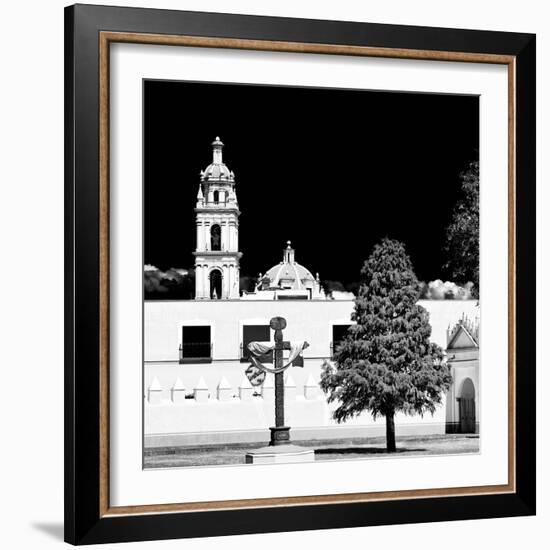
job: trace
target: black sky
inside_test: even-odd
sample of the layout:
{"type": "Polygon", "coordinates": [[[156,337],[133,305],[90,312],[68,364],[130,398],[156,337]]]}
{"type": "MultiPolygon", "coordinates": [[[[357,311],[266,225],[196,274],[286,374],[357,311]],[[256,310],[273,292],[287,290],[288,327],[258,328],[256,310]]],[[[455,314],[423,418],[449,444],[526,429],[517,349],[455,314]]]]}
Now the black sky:
{"type": "Polygon", "coordinates": [[[212,160],[211,142],[218,135],[224,143],[224,162],[235,172],[237,196],[241,212],[240,225],[241,275],[256,275],[282,260],[283,245],[290,238],[296,250],[296,260],[325,280],[338,280],[346,284],[358,280],[360,268],[376,242],[386,235],[404,241],[420,280],[445,278],[443,246],[445,231],[460,190],[459,173],[478,157],[479,137],[479,97],[265,86],[149,81],[144,82],[144,213],[145,217],[144,244],[145,262],[164,270],[173,267],[193,267],[195,240],[194,209],[200,173],[212,160]]]}

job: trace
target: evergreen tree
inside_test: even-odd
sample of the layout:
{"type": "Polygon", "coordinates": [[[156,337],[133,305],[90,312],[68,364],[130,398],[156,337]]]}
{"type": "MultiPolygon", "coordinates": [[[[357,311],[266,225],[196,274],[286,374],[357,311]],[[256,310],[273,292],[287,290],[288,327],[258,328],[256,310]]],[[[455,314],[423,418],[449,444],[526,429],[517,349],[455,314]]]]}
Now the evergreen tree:
{"type": "Polygon", "coordinates": [[[347,336],[337,348],[334,357],[335,368],[327,363],[321,376],[321,387],[328,396],[329,402],[337,402],[338,406],[333,413],[338,423],[367,410],[376,418],[382,416],[386,417],[386,436],[388,452],[396,452],[394,415],[398,412],[422,415],[426,412],[433,413],[443,394],[450,386],[451,380],[449,367],[443,362],[443,350],[437,345],[430,342],[431,329],[428,312],[417,303],[420,287],[409,258],[401,242],[386,238],[376,246],[361,270],[362,278],[352,318],[357,323],[349,328],[347,336]]]}
{"type": "Polygon", "coordinates": [[[462,285],[472,281],[474,285],[474,292],[479,297],[479,162],[471,162],[466,171],[460,175],[462,182],[462,196],[455,206],[451,222],[446,231],[446,238],[445,249],[448,259],[444,267],[447,269],[452,280],[462,285]]]}

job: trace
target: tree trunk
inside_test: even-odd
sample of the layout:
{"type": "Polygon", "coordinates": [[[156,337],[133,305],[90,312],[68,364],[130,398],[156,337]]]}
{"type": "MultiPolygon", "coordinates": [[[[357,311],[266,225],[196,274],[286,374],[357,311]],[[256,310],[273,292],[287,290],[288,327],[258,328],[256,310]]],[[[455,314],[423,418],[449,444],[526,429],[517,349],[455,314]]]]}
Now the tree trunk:
{"type": "Polygon", "coordinates": [[[394,412],[392,411],[386,414],[386,438],[387,452],[391,453],[396,452],[395,431],[394,412]]]}

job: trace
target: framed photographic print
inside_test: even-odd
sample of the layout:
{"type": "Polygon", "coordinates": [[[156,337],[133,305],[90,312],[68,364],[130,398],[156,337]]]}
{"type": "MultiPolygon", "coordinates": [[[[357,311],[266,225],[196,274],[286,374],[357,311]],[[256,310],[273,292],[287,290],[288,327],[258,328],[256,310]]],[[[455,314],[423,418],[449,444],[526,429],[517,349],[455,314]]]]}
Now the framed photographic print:
{"type": "Polygon", "coordinates": [[[535,36],[526,34],[80,5],[66,8],[66,369],[66,541],[81,544],[526,515],[535,513],[535,36]]]}

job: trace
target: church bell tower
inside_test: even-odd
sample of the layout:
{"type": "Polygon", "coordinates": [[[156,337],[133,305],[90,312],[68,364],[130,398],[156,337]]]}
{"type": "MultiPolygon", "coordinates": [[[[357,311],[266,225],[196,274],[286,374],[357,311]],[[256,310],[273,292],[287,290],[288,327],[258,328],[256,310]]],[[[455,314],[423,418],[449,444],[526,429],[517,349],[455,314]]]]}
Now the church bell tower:
{"type": "Polygon", "coordinates": [[[239,260],[242,255],[238,245],[238,224],[239,212],[235,189],[235,176],[223,162],[222,151],[224,145],[217,136],[212,144],[213,152],[213,161],[200,175],[200,182],[195,210],[196,216],[195,284],[195,299],[236,299],[240,298],[239,287],[239,260]]]}

